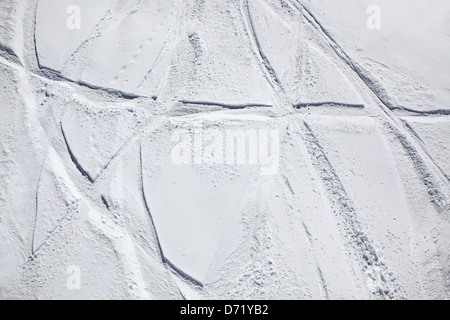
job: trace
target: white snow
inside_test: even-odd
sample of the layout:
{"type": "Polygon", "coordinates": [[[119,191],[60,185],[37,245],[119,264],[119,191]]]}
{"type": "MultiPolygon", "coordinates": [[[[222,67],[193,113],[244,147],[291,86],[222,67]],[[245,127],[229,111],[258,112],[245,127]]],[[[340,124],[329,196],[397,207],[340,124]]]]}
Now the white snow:
{"type": "Polygon", "coordinates": [[[450,67],[450,54],[449,50],[450,40],[450,3],[445,1],[435,1],[431,2],[402,0],[396,1],[380,0],[375,3],[369,0],[356,1],[348,0],[335,0],[315,1],[307,0],[304,4],[311,9],[335,39],[358,63],[366,72],[384,88],[389,88],[387,95],[393,104],[419,110],[442,109],[448,109],[450,105],[449,95],[450,79],[447,71],[450,67]],[[366,13],[369,7],[375,4],[381,9],[381,30],[371,30],[365,26],[370,15],[366,13]]]}
{"type": "Polygon", "coordinates": [[[450,6],[447,0],[379,0],[381,29],[368,29],[370,1],[330,0],[208,0],[165,1],[161,0],[32,0],[25,2],[6,0],[0,4],[0,80],[0,299],[446,299],[450,298],[450,143],[450,76],[450,6]]]}

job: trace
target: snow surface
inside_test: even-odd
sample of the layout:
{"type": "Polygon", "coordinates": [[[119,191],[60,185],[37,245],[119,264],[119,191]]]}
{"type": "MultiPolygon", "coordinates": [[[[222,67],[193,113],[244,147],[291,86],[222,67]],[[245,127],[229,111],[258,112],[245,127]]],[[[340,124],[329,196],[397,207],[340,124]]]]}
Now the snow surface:
{"type": "Polygon", "coordinates": [[[99,0],[5,0],[0,3],[0,134],[0,299],[450,299],[450,77],[450,3],[445,0],[379,0],[381,29],[370,30],[366,24],[371,1],[338,0],[185,0],[99,0]],[[239,146],[227,149],[227,136],[240,131],[248,135],[243,164],[229,163],[225,155],[239,156],[239,146]],[[274,133],[271,148],[260,142],[257,148],[272,152],[270,167],[258,155],[252,163],[252,139],[261,139],[266,132],[274,133]],[[174,160],[182,144],[193,150],[191,162],[181,163],[174,160]],[[80,29],[67,27],[75,5],[80,11],[80,29]],[[73,288],[74,270],[79,272],[79,287],[73,288]]]}

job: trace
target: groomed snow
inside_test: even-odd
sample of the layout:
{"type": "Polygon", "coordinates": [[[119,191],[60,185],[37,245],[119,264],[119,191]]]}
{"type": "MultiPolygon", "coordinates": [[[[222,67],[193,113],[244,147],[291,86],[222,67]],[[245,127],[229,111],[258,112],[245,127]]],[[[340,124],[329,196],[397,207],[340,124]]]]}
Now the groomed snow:
{"type": "Polygon", "coordinates": [[[450,299],[450,171],[449,118],[450,4],[445,0],[379,1],[381,29],[368,29],[370,1],[248,0],[219,1],[107,0],[96,1],[74,0],[4,0],[0,6],[0,102],[0,298],[9,299],[450,299]]]}

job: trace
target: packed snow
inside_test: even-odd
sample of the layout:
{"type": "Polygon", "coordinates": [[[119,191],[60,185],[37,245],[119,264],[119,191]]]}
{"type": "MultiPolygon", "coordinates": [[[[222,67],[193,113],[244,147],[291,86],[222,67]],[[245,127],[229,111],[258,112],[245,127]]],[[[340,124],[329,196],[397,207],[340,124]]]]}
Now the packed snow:
{"type": "Polygon", "coordinates": [[[375,3],[364,0],[169,0],[3,0],[0,4],[0,148],[0,299],[450,299],[450,3],[445,0],[380,0],[375,3]]]}

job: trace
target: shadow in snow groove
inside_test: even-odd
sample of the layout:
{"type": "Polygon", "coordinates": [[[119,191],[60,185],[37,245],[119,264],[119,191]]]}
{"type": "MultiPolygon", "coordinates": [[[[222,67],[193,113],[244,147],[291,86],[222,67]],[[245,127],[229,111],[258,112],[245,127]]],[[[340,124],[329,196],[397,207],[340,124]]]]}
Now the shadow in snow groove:
{"type": "Polygon", "coordinates": [[[352,108],[363,109],[365,106],[362,104],[353,104],[334,102],[311,102],[309,103],[298,103],[294,105],[294,108],[298,109],[310,107],[339,107],[352,108]]]}
{"type": "Polygon", "coordinates": [[[39,1],[36,1],[35,12],[33,24],[34,32],[33,36],[34,46],[35,61],[39,70],[34,72],[50,80],[57,81],[63,81],[67,82],[83,87],[96,91],[100,91],[114,96],[128,100],[133,100],[139,98],[148,98],[134,94],[125,92],[120,90],[98,86],[82,81],[77,81],[69,78],[63,75],[59,72],[47,67],[43,66],[40,61],[37,46],[36,34],[37,24],[37,14],[39,1]]]}
{"type": "Polygon", "coordinates": [[[165,257],[161,244],[160,239],[156,227],[147,199],[145,192],[143,172],[143,165],[142,146],[140,146],[140,161],[141,183],[141,191],[145,207],[150,219],[151,224],[154,231],[157,245],[162,263],[182,278],[187,281],[198,287],[204,287],[203,283],[194,278],[179,268],[173,263],[165,257]]]}
{"type": "Polygon", "coordinates": [[[306,121],[304,121],[302,130],[304,135],[305,145],[321,180],[326,190],[328,197],[333,205],[337,210],[336,215],[342,218],[344,225],[345,237],[354,249],[357,254],[361,257],[362,266],[368,278],[375,282],[378,289],[371,292],[375,295],[385,299],[398,299],[402,289],[396,280],[395,276],[381,260],[376,250],[371,241],[364,232],[361,224],[358,219],[356,210],[352,201],[348,195],[343,184],[327,156],[326,153],[312,129],[306,121]]]}
{"type": "Polygon", "coordinates": [[[273,105],[259,104],[255,103],[243,104],[227,104],[214,102],[198,101],[194,101],[180,100],[179,102],[186,105],[197,105],[210,106],[214,106],[221,107],[227,109],[238,109],[255,108],[260,107],[271,108],[272,106],[273,105]]]}
{"type": "Polygon", "coordinates": [[[63,138],[67,149],[69,153],[70,157],[72,161],[75,165],[78,170],[83,176],[89,180],[89,182],[93,183],[95,182],[93,178],[87,173],[79,163],[77,159],[73,153],[69,145],[68,141],[66,137],[62,123],[61,122],[60,126],[63,138]]]}

